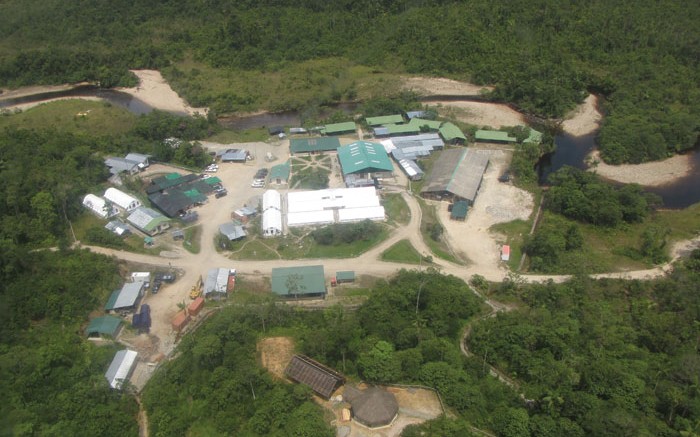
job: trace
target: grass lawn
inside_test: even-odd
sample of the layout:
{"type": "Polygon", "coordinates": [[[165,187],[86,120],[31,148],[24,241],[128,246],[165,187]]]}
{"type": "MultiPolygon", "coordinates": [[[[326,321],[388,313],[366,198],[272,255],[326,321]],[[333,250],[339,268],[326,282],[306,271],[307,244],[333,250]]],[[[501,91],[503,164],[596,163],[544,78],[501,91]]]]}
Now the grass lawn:
{"type": "Polygon", "coordinates": [[[493,225],[491,228],[494,232],[500,233],[506,235],[506,243],[510,245],[511,251],[510,258],[507,264],[511,271],[517,271],[523,254],[522,249],[525,239],[528,235],[531,227],[531,221],[516,220],[510,222],[493,225]]]}
{"type": "Polygon", "coordinates": [[[223,129],[205,140],[208,141],[225,144],[247,142],[263,142],[269,139],[269,135],[267,129],[263,128],[257,129],[237,130],[227,129],[223,129]]]}
{"type": "Polygon", "coordinates": [[[430,233],[430,227],[436,224],[442,226],[441,224],[434,205],[429,205],[421,198],[417,197],[417,199],[422,211],[422,219],[420,227],[423,238],[425,242],[433,253],[440,258],[457,264],[464,265],[463,261],[455,257],[451,252],[449,248],[442,238],[438,241],[432,239],[430,233]]]}
{"type": "Polygon", "coordinates": [[[421,264],[421,255],[412,245],[408,240],[401,240],[382,253],[381,258],[383,261],[387,261],[411,264],[421,264]]]}
{"type": "Polygon", "coordinates": [[[0,129],[11,126],[20,128],[35,129],[54,128],[60,131],[95,136],[100,136],[126,133],[132,129],[137,121],[137,117],[125,109],[106,102],[72,99],[45,103],[18,113],[0,116],[0,129]],[[85,115],[78,116],[79,112],[85,115]]]}
{"type": "Polygon", "coordinates": [[[194,254],[199,254],[201,247],[201,236],[202,230],[201,225],[195,225],[184,229],[184,236],[183,247],[188,251],[194,254]]]}
{"type": "MultiPolygon", "coordinates": [[[[327,246],[317,244],[310,236],[301,238],[297,236],[290,235],[283,237],[264,239],[264,243],[270,247],[274,247],[283,259],[320,258],[350,258],[358,256],[384,240],[389,236],[389,232],[387,228],[383,226],[382,230],[376,238],[365,241],[360,240],[348,244],[344,244],[327,246]]],[[[262,259],[258,257],[252,258],[245,258],[241,257],[237,259],[262,259]]],[[[297,227],[296,231],[300,231],[297,227]]]]}
{"type": "Polygon", "coordinates": [[[233,247],[232,253],[228,257],[235,260],[270,260],[281,259],[274,250],[270,249],[276,247],[275,239],[264,240],[249,236],[250,237],[232,243],[233,247]]]}
{"type": "Polygon", "coordinates": [[[410,221],[410,210],[407,204],[401,195],[402,194],[390,194],[383,196],[382,203],[385,209],[389,221],[401,225],[407,225],[410,221]]]}
{"type": "MultiPolygon", "coordinates": [[[[80,216],[75,220],[71,222],[76,238],[84,244],[90,244],[84,241],[87,230],[96,227],[103,227],[108,221],[100,219],[92,214],[86,212],[80,216]]],[[[159,254],[161,250],[167,249],[168,248],[159,244],[149,248],[144,247],[144,238],[141,234],[137,233],[129,236],[123,239],[125,245],[124,249],[132,252],[155,255],[159,254]]]]}
{"type": "Polygon", "coordinates": [[[330,166],[331,162],[330,156],[324,155],[315,155],[310,157],[304,157],[309,159],[300,159],[296,157],[291,160],[291,172],[290,187],[298,189],[315,189],[326,188],[328,185],[328,179],[331,172],[325,166],[330,166]]]}

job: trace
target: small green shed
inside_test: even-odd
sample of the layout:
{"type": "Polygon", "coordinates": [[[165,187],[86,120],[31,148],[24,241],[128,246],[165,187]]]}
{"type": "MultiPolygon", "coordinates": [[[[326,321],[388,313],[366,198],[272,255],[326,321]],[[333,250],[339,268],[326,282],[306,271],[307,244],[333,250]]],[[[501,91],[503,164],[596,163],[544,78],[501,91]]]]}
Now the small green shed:
{"type": "Polygon", "coordinates": [[[355,278],[355,272],[353,271],[338,271],[335,276],[336,280],[337,283],[352,282],[354,282],[355,278]]]}

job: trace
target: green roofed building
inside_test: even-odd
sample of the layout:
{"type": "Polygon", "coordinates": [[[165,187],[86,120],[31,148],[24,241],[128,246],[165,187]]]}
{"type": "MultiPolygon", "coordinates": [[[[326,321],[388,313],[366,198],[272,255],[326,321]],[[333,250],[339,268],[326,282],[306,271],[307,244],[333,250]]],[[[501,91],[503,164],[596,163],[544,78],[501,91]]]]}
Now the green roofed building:
{"type": "Polygon", "coordinates": [[[204,182],[209,185],[214,185],[223,183],[222,182],[222,180],[220,178],[216,177],[209,177],[211,178],[204,179],[204,182]]]}
{"type": "Polygon", "coordinates": [[[407,124],[390,124],[383,126],[388,129],[388,134],[391,136],[414,135],[420,133],[420,129],[418,126],[407,124]]]}
{"type": "Polygon", "coordinates": [[[439,132],[445,142],[455,144],[464,144],[467,138],[461,130],[454,123],[446,122],[439,127],[439,132]]]}
{"type": "Polygon", "coordinates": [[[351,122],[346,122],[330,124],[325,125],[321,132],[327,135],[338,135],[346,133],[356,133],[356,126],[354,122],[350,121],[351,122]]]}
{"type": "Polygon", "coordinates": [[[329,151],[336,151],[340,144],[338,138],[332,137],[318,137],[314,138],[294,138],[290,140],[290,150],[291,154],[308,153],[317,153],[329,151]]]}
{"type": "Polygon", "coordinates": [[[353,271],[337,271],[336,274],[336,279],[337,283],[352,282],[354,282],[355,278],[355,272],[353,271]]]}
{"type": "Polygon", "coordinates": [[[366,175],[369,179],[372,174],[381,173],[389,173],[393,172],[393,166],[384,148],[381,144],[364,141],[358,141],[338,148],[338,157],[344,177],[350,174],[359,175],[366,175]]]}
{"type": "Polygon", "coordinates": [[[431,132],[438,132],[443,122],[435,120],[429,120],[418,118],[412,118],[409,123],[409,125],[417,127],[419,130],[424,127],[427,127],[427,130],[431,132]]]}
{"type": "Polygon", "coordinates": [[[458,220],[465,221],[467,214],[469,205],[467,201],[463,200],[459,200],[452,205],[451,213],[450,218],[453,220],[458,220]]]}
{"type": "Polygon", "coordinates": [[[112,316],[102,316],[91,320],[84,333],[89,337],[95,337],[108,336],[114,338],[116,338],[123,321],[119,318],[112,316]]]}
{"type": "Polygon", "coordinates": [[[404,123],[404,118],[399,114],[395,114],[397,115],[392,115],[372,117],[367,117],[366,121],[369,126],[378,126],[390,124],[400,124],[404,123]]]}
{"type": "Polygon", "coordinates": [[[503,131],[485,130],[477,130],[475,134],[475,140],[481,142],[509,143],[513,143],[518,142],[516,138],[503,131]]]}
{"type": "Polygon", "coordinates": [[[543,134],[540,132],[531,128],[530,129],[529,137],[522,141],[524,142],[522,143],[528,143],[539,144],[542,142],[543,134]]]}
{"type": "Polygon", "coordinates": [[[274,166],[270,169],[269,180],[271,184],[282,185],[287,184],[290,176],[290,162],[288,161],[284,163],[274,166]]]}
{"type": "Polygon", "coordinates": [[[280,297],[289,299],[312,298],[324,298],[326,294],[326,287],[324,269],[322,265],[304,266],[284,268],[272,268],[271,286],[272,292],[280,297]]]}

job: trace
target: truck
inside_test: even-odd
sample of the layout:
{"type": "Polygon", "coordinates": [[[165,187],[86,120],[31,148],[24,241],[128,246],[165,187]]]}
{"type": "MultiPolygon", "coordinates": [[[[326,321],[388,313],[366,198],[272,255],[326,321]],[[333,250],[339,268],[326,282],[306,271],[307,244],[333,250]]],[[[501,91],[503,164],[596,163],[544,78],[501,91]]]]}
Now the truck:
{"type": "Polygon", "coordinates": [[[195,285],[192,286],[191,290],[189,295],[190,299],[194,300],[202,295],[203,287],[203,280],[201,275],[200,275],[195,285]]]}

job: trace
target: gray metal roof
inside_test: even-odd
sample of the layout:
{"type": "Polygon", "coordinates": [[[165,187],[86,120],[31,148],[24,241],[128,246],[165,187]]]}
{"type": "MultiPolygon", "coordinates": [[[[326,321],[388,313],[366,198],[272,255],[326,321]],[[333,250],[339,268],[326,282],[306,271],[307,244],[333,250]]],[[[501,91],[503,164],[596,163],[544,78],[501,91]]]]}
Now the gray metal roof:
{"type": "Polygon", "coordinates": [[[247,151],[243,149],[229,149],[221,155],[221,159],[223,162],[230,161],[245,161],[247,158],[247,151]]]}
{"type": "Polygon", "coordinates": [[[443,151],[434,164],[428,179],[421,192],[441,192],[445,191],[473,202],[480,186],[483,176],[489,161],[489,156],[487,152],[458,148],[443,151]]]}
{"type": "Polygon", "coordinates": [[[134,306],[141,294],[143,286],[143,282],[137,282],[125,283],[121,290],[113,307],[113,309],[128,308],[134,306]]]}
{"type": "Polygon", "coordinates": [[[138,166],[139,162],[133,160],[122,158],[111,157],[104,160],[105,165],[109,167],[110,174],[117,174],[123,171],[130,172],[130,173],[138,170],[138,166]]]}
{"type": "Polygon", "coordinates": [[[121,389],[123,383],[128,377],[128,375],[135,362],[137,356],[137,352],[126,349],[116,352],[116,353],[105,375],[106,378],[112,388],[117,389],[121,389]]]}
{"type": "Polygon", "coordinates": [[[137,162],[137,163],[148,164],[150,155],[143,154],[137,153],[130,153],[126,155],[125,159],[137,162]]]}
{"type": "Polygon", "coordinates": [[[222,234],[231,241],[239,239],[248,236],[242,225],[237,225],[231,222],[219,225],[219,230],[221,234],[222,234]]]}

